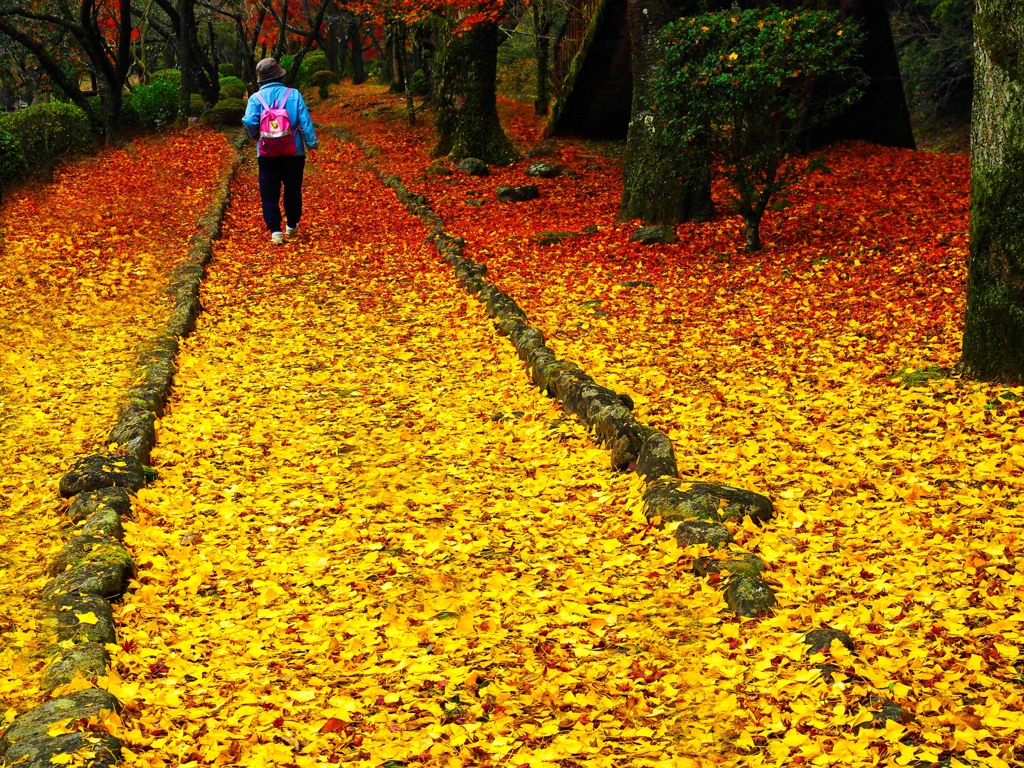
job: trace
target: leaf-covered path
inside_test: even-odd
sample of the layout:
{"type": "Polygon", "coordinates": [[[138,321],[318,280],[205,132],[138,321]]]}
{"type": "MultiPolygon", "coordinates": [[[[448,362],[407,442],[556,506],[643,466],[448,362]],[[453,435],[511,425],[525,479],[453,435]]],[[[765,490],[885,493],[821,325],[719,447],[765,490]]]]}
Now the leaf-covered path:
{"type": "Polygon", "coordinates": [[[224,172],[230,149],[223,135],[206,129],[142,139],[65,165],[50,183],[8,194],[0,216],[0,610],[0,670],[11,673],[0,678],[0,710],[10,714],[36,704],[43,698],[37,684],[47,643],[36,613],[38,591],[46,579],[45,566],[60,547],[61,503],[57,495],[57,481],[75,456],[101,446],[133,373],[136,350],[167,317],[166,274],[180,260],[194,231],[194,222],[209,203],[216,178],[224,172]]]}
{"type": "MultiPolygon", "coordinates": [[[[712,721],[689,714],[715,691],[707,689],[700,657],[709,642],[701,617],[675,605],[673,585],[680,552],[640,515],[637,483],[607,471],[607,455],[528,384],[510,346],[490,329],[476,302],[458,291],[446,267],[424,242],[424,230],[375,179],[354,164],[351,148],[330,141],[308,176],[306,217],[300,241],[278,249],[265,241],[251,168],[243,171],[204,289],[204,315],[180,358],[179,380],[153,456],[160,480],[139,494],[128,540],[137,557],[139,583],[117,612],[121,647],[111,688],[127,705],[127,742],[135,765],[312,765],[339,761],[378,766],[390,760],[436,765],[547,764],[573,758],[590,765],[640,765],[726,747],[708,742],[712,721]]],[[[714,617],[721,599],[712,591],[707,615],[714,617]]]]}

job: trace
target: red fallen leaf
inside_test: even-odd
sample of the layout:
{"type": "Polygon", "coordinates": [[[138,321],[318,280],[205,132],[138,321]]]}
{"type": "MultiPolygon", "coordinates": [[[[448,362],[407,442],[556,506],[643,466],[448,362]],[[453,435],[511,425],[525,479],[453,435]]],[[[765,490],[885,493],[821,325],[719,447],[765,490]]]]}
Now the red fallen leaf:
{"type": "Polygon", "coordinates": [[[329,718],[319,730],[320,733],[331,733],[343,731],[346,726],[345,722],[337,718],[329,718]]]}
{"type": "Polygon", "coordinates": [[[273,721],[273,726],[278,727],[279,727],[283,726],[284,722],[284,718],[280,716],[273,721]]]}

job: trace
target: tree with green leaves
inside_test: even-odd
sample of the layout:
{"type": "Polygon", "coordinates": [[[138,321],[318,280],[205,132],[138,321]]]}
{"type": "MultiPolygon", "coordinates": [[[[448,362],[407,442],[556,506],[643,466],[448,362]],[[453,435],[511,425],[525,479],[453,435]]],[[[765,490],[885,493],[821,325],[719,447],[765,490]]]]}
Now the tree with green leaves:
{"type": "Polygon", "coordinates": [[[745,222],[747,251],[760,250],[759,224],[772,198],[796,179],[803,164],[793,158],[807,129],[836,115],[855,101],[865,80],[854,62],[861,35],[854,24],[844,22],[838,13],[822,11],[786,11],[770,8],[763,10],[731,11],[698,15],[671,23],[663,29],[664,59],[654,75],[658,111],[665,125],[663,151],[698,155],[694,166],[706,164],[706,151],[721,164],[733,190],[735,208],[745,222]]]}

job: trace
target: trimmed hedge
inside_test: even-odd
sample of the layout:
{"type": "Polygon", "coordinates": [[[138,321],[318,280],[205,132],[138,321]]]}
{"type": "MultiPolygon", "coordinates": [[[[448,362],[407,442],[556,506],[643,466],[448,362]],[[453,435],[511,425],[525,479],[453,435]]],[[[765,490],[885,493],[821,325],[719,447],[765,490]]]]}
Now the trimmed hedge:
{"type": "Polygon", "coordinates": [[[200,118],[200,123],[220,127],[236,128],[240,126],[246,107],[247,102],[242,99],[223,99],[210,109],[205,112],[200,118]]]}
{"type": "Polygon", "coordinates": [[[0,116],[0,130],[10,135],[20,146],[23,158],[28,167],[50,165],[62,155],[88,150],[94,144],[94,138],[87,115],[77,106],[60,102],[51,102],[34,105],[5,115],[0,116]]]}
{"type": "MultiPolygon", "coordinates": [[[[167,79],[153,79],[149,84],[137,87],[131,94],[131,105],[138,118],[141,125],[149,127],[159,127],[174,121],[177,114],[180,95],[180,85],[171,82],[172,78],[167,79]]],[[[166,70],[163,72],[176,72],[173,70],[166,70]]]]}
{"type": "Polygon", "coordinates": [[[27,162],[20,142],[8,131],[0,128],[0,182],[16,178],[24,174],[27,169],[27,162]]]}
{"type": "Polygon", "coordinates": [[[219,79],[220,95],[220,100],[229,99],[242,99],[247,98],[248,94],[246,85],[240,78],[232,76],[224,76],[219,79]]]}

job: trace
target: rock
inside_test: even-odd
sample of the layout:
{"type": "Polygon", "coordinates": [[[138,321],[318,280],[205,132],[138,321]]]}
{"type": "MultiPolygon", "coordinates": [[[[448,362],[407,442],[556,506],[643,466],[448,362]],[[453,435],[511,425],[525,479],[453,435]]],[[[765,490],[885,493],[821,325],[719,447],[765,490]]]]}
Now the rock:
{"type": "Polygon", "coordinates": [[[531,164],[526,171],[527,176],[542,178],[552,178],[561,174],[563,169],[560,165],[546,161],[538,161],[531,164]]]}
{"type": "Polygon", "coordinates": [[[544,246],[557,245],[568,239],[574,238],[579,236],[577,233],[564,231],[549,231],[545,230],[537,233],[531,237],[531,241],[538,245],[544,246]]]}
{"type": "Polygon", "coordinates": [[[109,692],[95,688],[89,688],[49,701],[23,713],[14,720],[0,738],[0,761],[4,765],[17,765],[21,768],[52,768],[56,764],[63,762],[60,758],[53,760],[57,755],[70,755],[77,752],[83,757],[91,753],[85,763],[92,768],[104,768],[121,763],[121,744],[116,738],[102,731],[77,731],[50,737],[48,733],[50,727],[58,722],[87,720],[93,717],[101,718],[108,712],[120,711],[120,704],[109,692]]]}
{"type": "Polygon", "coordinates": [[[507,185],[502,185],[497,188],[496,194],[498,201],[503,203],[518,202],[523,202],[539,198],[539,188],[535,185],[529,185],[512,187],[507,185]]]}
{"type": "Polygon", "coordinates": [[[660,517],[663,523],[677,520],[698,519],[717,521],[749,517],[756,522],[765,522],[773,517],[774,509],[770,500],[756,493],[720,484],[674,482],[667,480],[649,485],[644,495],[648,517],[660,517]]]}
{"type": "Polygon", "coordinates": [[[892,721],[904,725],[911,723],[914,719],[912,713],[889,699],[873,695],[869,695],[863,702],[864,707],[872,710],[872,721],[855,727],[855,731],[865,727],[885,727],[886,721],[892,721]]]}
{"type": "Polygon", "coordinates": [[[746,576],[736,576],[730,579],[724,591],[727,603],[737,615],[747,617],[757,617],[769,614],[777,603],[774,593],[769,585],[760,578],[753,578],[746,576]]]}
{"type": "Polygon", "coordinates": [[[86,492],[104,488],[119,487],[138,490],[145,485],[146,479],[142,464],[133,456],[117,454],[94,454],[79,459],[60,480],[59,492],[65,498],[86,492]]]}
{"type": "Polygon", "coordinates": [[[437,158],[428,165],[425,171],[425,175],[432,176],[450,176],[454,173],[452,170],[442,158],[437,158]]]}
{"type": "Polygon", "coordinates": [[[107,442],[117,446],[126,453],[132,456],[142,465],[149,465],[151,452],[156,443],[156,434],[155,427],[156,417],[153,412],[140,404],[130,403],[120,414],[115,425],[109,434],[107,442]]]}
{"type": "Polygon", "coordinates": [[[693,569],[696,576],[704,577],[724,572],[738,576],[746,576],[752,578],[757,578],[766,570],[766,566],[762,560],[753,554],[745,553],[739,553],[734,558],[726,559],[718,559],[706,556],[698,558],[694,563],[693,569]]]}
{"type": "Polygon", "coordinates": [[[546,157],[552,155],[556,152],[557,148],[555,141],[550,138],[546,138],[539,141],[535,144],[527,151],[526,156],[528,158],[546,157]]]}
{"type": "Polygon", "coordinates": [[[803,641],[808,647],[808,653],[812,654],[828,650],[834,640],[838,640],[852,653],[856,652],[855,644],[847,633],[840,630],[829,627],[809,631],[804,637],[803,641]]]}
{"type": "Polygon", "coordinates": [[[720,523],[697,520],[685,520],[675,529],[675,537],[680,546],[689,546],[699,544],[704,544],[717,548],[733,542],[733,538],[731,533],[725,526],[720,523]]]}
{"type": "Polygon", "coordinates": [[[70,568],[62,572],[46,586],[44,594],[51,597],[69,593],[91,594],[108,598],[119,597],[124,593],[129,578],[134,568],[134,564],[126,548],[120,542],[108,541],[101,545],[94,546],[88,554],[79,560],[70,568]]]}
{"type": "Polygon", "coordinates": [[[67,513],[71,520],[77,523],[89,517],[101,509],[111,509],[120,517],[131,517],[131,498],[126,488],[110,487],[81,493],[72,500],[67,513]]]}
{"type": "Polygon", "coordinates": [[[79,531],[79,535],[106,538],[123,542],[124,534],[121,518],[114,509],[107,507],[100,507],[88,517],[79,531]]]}
{"type": "Polygon", "coordinates": [[[489,169],[486,163],[477,158],[467,157],[459,161],[457,165],[458,169],[471,176],[485,176],[489,175],[489,169]]]}
{"type": "Polygon", "coordinates": [[[92,643],[103,645],[116,642],[116,634],[111,605],[105,598],[92,594],[70,593],[52,597],[48,602],[49,616],[54,622],[56,634],[61,642],[67,642],[71,644],[92,643]]]}
{"type": "Polygon", "coordinates": [[[673,227],[666,225],[652,225],[635,230],[629,237],[629,242],[636,242],[643,245],[662,244],[668,244],[677,242],[678,240],[673,227]]]}
{"type": "Polygon", "coordinates": [[[673,446],[668,436],[658,430],[650,430],[644,438],[637,460],[635,472],[646,480],[651,481],[663,476],[674,478],[678,477],[678,468],[673,446]]]}
{"type": "Polygon", "coordinates": [[[61,550],[53,559],[48,567],[47,572],[51,577],[56,576],[82,560],[96,547],[110,542],[112,539],[96,536],[79,534],[68,541],[61,550]]]}
{"type": "Polygon", "coordinates": [[[72,646],[71,648],[62,650],[48,662],[42,674],[41,686],[43,690],[50,691],[73,680],[76,674],[81,674],[85,679],[93,680],[106,674],[107,666],[109,662],[109,655],[103,646],[93,642],[87,642],[72,646]]]}
{"type": "Polygon", "coordinates": [[[656,286],[652,283],[642,280],[627,280],[616,285],[627,288],[636,288],[640,287],[649,288],[655,288],[656,286]]]}

